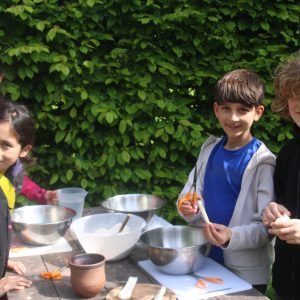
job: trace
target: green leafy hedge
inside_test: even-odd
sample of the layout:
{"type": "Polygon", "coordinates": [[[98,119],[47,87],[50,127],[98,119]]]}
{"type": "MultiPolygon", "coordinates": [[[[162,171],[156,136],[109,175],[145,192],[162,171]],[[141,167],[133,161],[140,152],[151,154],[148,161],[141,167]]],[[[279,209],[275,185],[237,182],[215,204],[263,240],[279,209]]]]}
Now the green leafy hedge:
{"type": "Polygon", "coordinates": [[[269,104],[273,95],[272,74],[279,61],[299,48],[299,16],[300,8],[296,1],[256,1],[242,0],[236,1],[134,0],[130,1],[104,0],[0,0],[0,58],[5,76],[0,88],[2,92],[14,100],[25,103],[33,112],[38,129],[36,144],[33,152],[39,162],[31,171],[31,177],[43,186],[53,189],[65,186],[80,186],[89,190],[88,205],[96,205],[108,196],[124,193],[153,193],[168,200],[165,215],[170,220],[176,221],[174,203],[195,161],[201,146],[208,134],[222,134],[212,111],[212,94],[215,83],[224,73],[235,68],[251,68],[264,78],[267,90],[266,111],[264,118],[257,124],[254,133],[260,138],[276,153],[284,141],[291,137],[289,124],[284,123],[270,111],[269,104]]]}

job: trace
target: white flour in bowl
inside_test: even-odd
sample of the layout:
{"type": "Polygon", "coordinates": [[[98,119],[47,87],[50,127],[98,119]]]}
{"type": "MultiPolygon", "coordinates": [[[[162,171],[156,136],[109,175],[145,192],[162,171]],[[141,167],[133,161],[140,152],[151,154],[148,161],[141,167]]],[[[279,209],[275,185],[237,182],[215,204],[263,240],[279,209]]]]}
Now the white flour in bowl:
{"type": "MultiPolygon", "coordinates": [[[[94,233],[94,234],[98,234],[107,236],[115,234],[117,234],[122,224],[122,223],[118,222],[120,223],[115,224],[113,227],[107,228],[102,227],[97,229],[94,233]]],[[[126,225],[123,230],[122,232],[128,232],[130,231],[130,227],[126,225]]]]}

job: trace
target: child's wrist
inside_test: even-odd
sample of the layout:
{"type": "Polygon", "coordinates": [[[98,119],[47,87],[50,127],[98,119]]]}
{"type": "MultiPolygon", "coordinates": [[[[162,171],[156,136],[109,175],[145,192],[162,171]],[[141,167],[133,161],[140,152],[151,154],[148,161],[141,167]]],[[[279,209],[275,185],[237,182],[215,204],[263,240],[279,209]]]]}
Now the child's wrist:
{"type": "Polygon", "coordinates": [[[232,232],[230,228],[228,228],[228,240],[221,246],[225,248],[229,245],[232,235],[232,232]]]}

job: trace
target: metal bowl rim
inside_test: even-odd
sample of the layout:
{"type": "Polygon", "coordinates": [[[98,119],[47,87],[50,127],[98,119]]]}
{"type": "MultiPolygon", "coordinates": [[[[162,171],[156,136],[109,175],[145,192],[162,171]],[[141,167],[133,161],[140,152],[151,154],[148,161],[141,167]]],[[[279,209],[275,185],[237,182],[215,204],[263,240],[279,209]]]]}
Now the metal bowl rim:
{"type": "Polygon", "coordinates": [[[140,238],[140,242],[145,246],[149,248],[155,249],[168,250],[173,250],[190,249],[200,247],[204,245],[208,245],[211,244],[207,240],[201,244],[197,244],[192,246],[179,247],[173,248],[166,247],[152,246],[148,244],[147,244],[143,241],[142,240],[143,236],[144,236],[148,233],[156,231],[166,230],[171,231],[168,229],[171,229],[175,227],[178,228],[200,228],[200,227],[181,225],[173,225],[175,226],[165,227],[159,227],[148,230],[142,233],[142,234],[140,238]]]}
{"type": "Polygon", "coordinates": [[[74,209],[67,207],[52,205],[28,205],[30,206],[25,206],[14,209],[12,214],[11,219],[12,224],[24,224],[32,226],[55,225],[62,223],[67,222],[71,219],[76,216],[76,212],[74,209]],[[73,213],[72,216],[66,218],[56,222],[40,223],[34,223],[17,221],[13,220],[13,215],[15,211],[19,211],[28,210],[32,207],[39,207],[42,206],[45,208],[54,207],[59,209],[62,208],[64,212],[65,211],[69,211],[73,213]]]}
{"type": "Polygon", "coordinates": [[[109,202],[112,199],[117,197],[140,196],[154,197],[158,199],[159,199],[160,203],[161,201],[160,205],[154,208],[147,209],[141,210],[130,210],[130,212],[135,212],[135,213],[142,212],[147,212],[156,210],[160,209],[165,205],[166,201],[163,199],[155,195],[149,194],[141,194],[138,193],[134,194],[123,194],[115,195],[111,197],[107,198],[100,202],[100,206],[108,210],[112,210],[116,212],[124,213],[125,212],[129,212],[128,210],[121,210],[113,208],[107,207],[105,204],[109,202]]]}

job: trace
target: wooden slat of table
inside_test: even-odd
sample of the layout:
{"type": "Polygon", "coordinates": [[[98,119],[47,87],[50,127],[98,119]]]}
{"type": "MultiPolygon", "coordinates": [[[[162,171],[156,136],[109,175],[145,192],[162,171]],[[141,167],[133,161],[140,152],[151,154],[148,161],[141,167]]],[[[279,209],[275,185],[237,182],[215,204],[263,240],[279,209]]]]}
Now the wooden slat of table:
{"type": "MultiPolygon", "coordinates": [[[[88,299],[93,300],[105,300],[106,294],[111,290],[126,283],[128,276],[138,276],[138,283],[157,283],[155,279],[138,266],[137,261],[147,258],[145,254],[142,250],[139,243],[129,257],[125,259],[115,262],[106,262],[106,281],[105,288],[101,293],[94,297],[88,299]]],[[[84,299],[77,296],[72,290],[70,282],[70,269],[65,269],[62,274],[64,275],[62,280],[52,282],[51,280],[42,280],[35,281],[31,287],[20,291],[8,293],[9,300],[53,300],[58,299],[62,300],[75,299],[84,299]]],[[[27,269],[27,272],[31,274],[38,274],[43,271],[54,270],[63,265],[69,258],[78,253],[82,252],[82,248],[74,236],[69,232],[64,236],[72,248],[72,252],[65,252],[53,254],[46,254],[38,256],[22,257],[14,259],[23,262],[27,269]]],[[[248,291],[227,295],[209,298],[211,300],[267,300],[268,298],[264,296],[256,290],[254,289],[248,291]]],[[[89,208],[84,210],[84,215],[104,212],[102,208],[89,208]]]]}
{"type": "MultiPolygon", "coordinates": [[[[33,279],[29,278],[35,282],[31,287],[26,289],[14,292],[10,292],[8,295],[10,300],[31,299],[39,299],[43,300],[52,299],[58,296],[52,282],[49,280],[33,279]]],[[[42,256],[32,256],[28,257],[20,257],[13,260],[21,261],[26,267],[28,274],[39,274],[44,271],[45,271],[45,267],[42,256]]]]}

